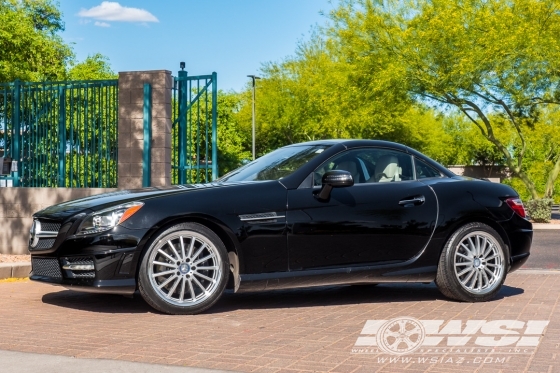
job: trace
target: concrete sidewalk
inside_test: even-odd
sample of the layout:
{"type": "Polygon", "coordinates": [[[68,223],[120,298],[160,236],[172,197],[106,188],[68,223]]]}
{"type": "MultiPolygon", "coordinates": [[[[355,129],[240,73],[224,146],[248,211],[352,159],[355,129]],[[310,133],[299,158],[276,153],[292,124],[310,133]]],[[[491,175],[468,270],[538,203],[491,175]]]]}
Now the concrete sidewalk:
{"type": "Polygon", "coordinates": [[[98,373],[151,373],[155,372],[170,373],[225,373],[228,371],[199,368],[183,367],[157,364],[141,363],[115,360],[97,359],[81,359],[57,355],[51,355],[6,351],[0,350],[1,371],[5,373],[73,373],[77,372],[98,373]]]}
{"type": "Polygon", "coordinates": [[[542,223],[533,223],[533,230],[560,230],[560,224],[542,223]]]}

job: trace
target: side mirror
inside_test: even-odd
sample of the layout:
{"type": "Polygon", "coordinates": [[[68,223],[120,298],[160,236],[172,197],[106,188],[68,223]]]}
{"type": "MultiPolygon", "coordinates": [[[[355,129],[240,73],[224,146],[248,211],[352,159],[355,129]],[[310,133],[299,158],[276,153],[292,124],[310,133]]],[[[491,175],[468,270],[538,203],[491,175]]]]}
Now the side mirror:
{"type": "Polygon", "coordinates": [[[316,196],[319,200],[329,200],[332,188],[347,187],[354,185],[354,181],[352,176],[349,171],[339,170],[333,170],[325,173],[322,178],[322,187],[320,191],[316,196]]]}

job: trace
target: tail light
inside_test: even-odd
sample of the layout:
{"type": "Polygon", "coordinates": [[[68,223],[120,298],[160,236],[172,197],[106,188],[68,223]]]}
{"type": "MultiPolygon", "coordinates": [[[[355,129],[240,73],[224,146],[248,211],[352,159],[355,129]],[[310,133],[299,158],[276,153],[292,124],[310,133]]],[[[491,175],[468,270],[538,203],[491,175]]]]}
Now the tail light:
{"type": "Polygon", "coordinates": [[[526,217],[526,212],[523,204],[520,198],[509,198],[505,200],[505,201],[510,208],[517,214],[521,217],[524,218],[526,217]]]}

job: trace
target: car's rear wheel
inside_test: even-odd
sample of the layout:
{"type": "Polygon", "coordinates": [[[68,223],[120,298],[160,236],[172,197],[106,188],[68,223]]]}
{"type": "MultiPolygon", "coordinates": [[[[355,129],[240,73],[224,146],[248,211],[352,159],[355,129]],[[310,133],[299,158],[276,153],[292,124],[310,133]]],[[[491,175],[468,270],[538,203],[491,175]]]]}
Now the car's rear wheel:
{"type": "Polygon", "coordinates": [[[481,223],[469,223],[457,230],[448,240],[441,254],[436,279],[436,283],[441,292],[446,296],[453,299],[469,302],[487,301],[494,298],[499,291],[505,280],[507,272],[509,257],[505,244],[498,233],[488,225],[481,223]]]}
{"type": "Polygon", "coordinates": [[[212,306],[219,298],[223,292],[227,282],[229,265],[227,251],[223,243],[216,234],[205,226],[195,223],[181,223],[163,231],[152,242],[142,260],[138,277],[140,292],[147,303],[159,311],[171,314],[194,314],[202,312],[212,306]]]}

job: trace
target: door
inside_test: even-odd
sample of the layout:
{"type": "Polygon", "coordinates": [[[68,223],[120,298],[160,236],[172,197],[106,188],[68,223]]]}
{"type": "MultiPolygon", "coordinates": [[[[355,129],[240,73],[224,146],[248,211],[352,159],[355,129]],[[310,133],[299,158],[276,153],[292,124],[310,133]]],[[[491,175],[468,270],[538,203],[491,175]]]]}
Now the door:
{"type": "Polygon", "coordinates": [[[437,201],[431,188],[414,179],[411,155],[402,152],[381,148],[363,148],[347,151],[332,158],[319,167],[314,174],[314,187],[302,188],[288,191],[288,209],[287,213],[288,235],[288,248],[290,269],[294,270],[351,265],[366,265],[375,263],[405,261],[421,251],[429,241],[437,219],[437,201]],[[355,182],[353,186],[333,189],[327,202],[316,198],[322,175],[331,169],[342,169],[351,173],[355,182]]]}

